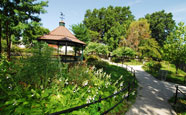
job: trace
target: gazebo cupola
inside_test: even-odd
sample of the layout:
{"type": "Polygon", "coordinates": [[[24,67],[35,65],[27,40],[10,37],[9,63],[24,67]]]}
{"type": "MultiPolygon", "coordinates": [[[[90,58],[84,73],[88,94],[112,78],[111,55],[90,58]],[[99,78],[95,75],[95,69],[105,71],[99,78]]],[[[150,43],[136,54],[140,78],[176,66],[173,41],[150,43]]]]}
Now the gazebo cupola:
{"type": "Polygon", "coordinates": [[[64,26],[65,28],[65,22],[64,21],[60,21],[59,24],[59,26],[64,26]]]}

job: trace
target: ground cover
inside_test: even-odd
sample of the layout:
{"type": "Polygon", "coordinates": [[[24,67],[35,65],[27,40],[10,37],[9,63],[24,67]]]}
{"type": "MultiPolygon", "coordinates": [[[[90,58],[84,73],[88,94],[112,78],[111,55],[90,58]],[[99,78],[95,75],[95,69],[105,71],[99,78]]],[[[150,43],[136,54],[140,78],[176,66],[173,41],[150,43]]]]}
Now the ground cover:
{"type": "Polygon", "coordinates": [[[173,97],[169,99],[169,103],[171,103],[172,107],[178,115],[186,115],[186,102],[185,98],[181,97],[183,98],[179,97],[177,100],[177,103],[175,104],[174,105],[175,97],[174,95],[173,97]]]}
{"type": "MultiPolygon", "coordinates": [[[[122,68],[121,68],[107,64],[103,65],[104,62],[98,62],[103,64],[96,67],[89,65],[88,67],[86,63],[80,63],[69,65],[61,63],[57,60],[52,60],[51,58],[52,50],[46,46],[42,46],[44,47],[40,50],[37,48],[33,50],[32,55],[25,58],[20,58],[15,61],[8,62],[4,55],[1,61],[0,66],[0,94],[1,92],[0,101],[0,112],[7,115],[12,114],[47,114],[67,109],[73,107],[92,102],[99,99],[99,96],[103,98],[117,92],[129,84],[127,83],[133,79],[131,74],[122,68]]],[[[83,115],[94,114],[99,114],[104,111],[108,109],[122,99],[122,97],[126,95],[127,91],[126,92],[98,104],[95,104],[77,111],[74,111],[70,114],[79,114],[83,115]],[[100,108],[100,111],[97,110],[100,108]]],[[[126,111],[129,105],[125,103],[121,104],[110,113],[112,114],[127,112],[126,111]]],[[[134,100],[135,94],[134,92],[130,99],[131,103],[134,100]]]]}

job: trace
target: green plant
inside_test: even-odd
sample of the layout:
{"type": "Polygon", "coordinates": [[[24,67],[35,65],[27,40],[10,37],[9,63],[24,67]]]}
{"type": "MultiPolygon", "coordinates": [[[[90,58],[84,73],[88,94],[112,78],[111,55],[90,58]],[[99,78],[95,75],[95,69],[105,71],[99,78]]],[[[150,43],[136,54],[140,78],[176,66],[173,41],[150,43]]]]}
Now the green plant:
{"type": "Polygon", "coordinates": [[[158,72],[161,68],[162,66],[160,62],[152,61],[145,63],[144,67],[145,65],[150,71],[154,72],[158,72]]]}

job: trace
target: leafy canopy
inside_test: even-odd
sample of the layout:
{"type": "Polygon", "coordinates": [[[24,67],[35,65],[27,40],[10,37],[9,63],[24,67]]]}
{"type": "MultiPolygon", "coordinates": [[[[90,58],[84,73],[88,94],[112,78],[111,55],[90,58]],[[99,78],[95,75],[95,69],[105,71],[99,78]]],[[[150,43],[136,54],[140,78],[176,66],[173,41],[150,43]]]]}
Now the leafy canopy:
{"type": "Polygon", "coordinates": [[[131,57],[135,56],[136,52],[132,49],[128,47],[119,47],[111,53],[113,54],[111,55],[116,55],[118,57],[125,57],[123,56],[127,57],[125,56],[130,57],[131,57]]]}
{"type": "Polygon", "coordinates": [[[121,37],[126,35],[126,31],[129,25],[134,19],[134,17],[131,12],[129,7],[116,7],[110,6],[106,8],[96,9],[92,10],[94,11],[88,10],[87,10],[85,15],[83,23],[86,25],[89,30],[91,30],[92,36],[94,36],[95,37],[91,37],[91,41],[95,41],[101,43],[105,43],[103,44],[109,45],[109,50],[111,51],[117,48],[120,41],[121,37]]]}
{"type": "Polygon", "coordinates": [[[148,23],[150,23],[150,28],[152,32],[151,33],[152,38],[155,38],[157,42],[158,42],[160,46],[163,46],[163,44],[167,37],[170,33],[171,32],[172,32],[175,26],[175,20],[174,22],[172,13],[166,13],[163,9],[162,11],[151,13],[153,14],[148,14],[144,17],[148,20],[148,23]]]}
{"type": "Polygon", "coordinates": [[[90,36],[87,28],[84,24],[80,23],[81,24],[72,25],[72,27],[71,27],[73,32],[78,39],[86,43],[89,43],[90,41],[90,36]]]}
{"type": "Polygon", "coordinates": [[[165,40],[164,51],[164,59],[167,60],[176,65],[176,67],[180,66],[178,65],[185,62],[186,58],[186,27],[183,22],[180,22],[176,27],[173,32],[171,32],[169,36],[168,35],[166,42],[165,40]]]}
{"type": "Polygon", "coordinates": [[[151,32],[149,26],[150,26],[146,19],[140,19],[137,21],[133,21],[130,25],[128,31],[127,40],[126,42],[128,47],[129,47],[135,50],[136,51],[138,51],[141,40],[143,40],[147,38],[147,39],[151,38],[150,34],[151,32]]]}
{"type": "Polygon", "coordinates": [[[87,45],[89,46],[86,46],[85,50],[85,54],[89,54],[89,53],[98,55],[101,54],[105,54],[105,55],[109,53],[108,48],[108,46],[100,43],[91,42],[87,45]]]}

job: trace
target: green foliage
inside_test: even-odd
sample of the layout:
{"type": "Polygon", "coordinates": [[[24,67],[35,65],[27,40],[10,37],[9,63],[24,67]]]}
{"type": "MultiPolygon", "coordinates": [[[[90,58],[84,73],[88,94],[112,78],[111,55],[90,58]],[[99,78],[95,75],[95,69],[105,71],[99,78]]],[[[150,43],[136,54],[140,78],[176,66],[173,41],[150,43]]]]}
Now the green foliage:
{"type": "Polygon", "coordinates": [[[90,41],[90,37],[89,32],[87,28],[84,24],[80,23],[80,24],[75,25],[71,25],[73,26],[71,27],[73,32],[78,39],[88,44],[90,41]]]}
{"type": "MultiPolygon", "coordinates": [[[[4,56],[0,63],[0,93],[2,94],[0,97],[0,112],[7,115],[12,114],[47,114],[67,109],[84,104],[89,103],[95,100],[98,100],[100,96],[103,98],[108,96],[120,90],[129,83],[128,82],[133,80],[130,73],[122,68],[117,67],[109,65],[109,64],[98,59],[97,68],[104,68],[99,70],[93,67],[88,67],[83,63],[75,65],[67,70],[67,66],[60,63],[56,60],[51,60],[51,56],[52,50],[45,45],[40,50],[36,47],[33,51],[31,56],[21,60],[18,64],[11,65],[4,56]],[[111,72],[108,74],[104,72],[111,72]]],[[[77,111],[73,111],[72,114],[99,114],[108,109],[122,99],[122,96],[126,95],[127,91],[122,94],[97,104],[92,105],[89,107],[81,109],[77,111]],[[97,112],[99,106],[101,110],[97,112]]],[[[123,110],[123,104],[125,103],[121,104],[112,111],[111,114],[114,114],[120,110],[124,111],[123,110]]],[[[89,59],[90,62],[93,59],[89,59]]]]}
{"type": "Polygon", "coordinates": [[[87,57],[86,62],[87,64],[91,66],[95,66],[97,69],[101,69],[107,67],[109,64],[106,62],[101,60],[98,56],[94,55],[91,55],[87,57]]]}
{"type": "Polygon", "coordinates": [[[151,33],[150,28],[150,26],[146,19],[139,19],[138,21],[134,21],[130,24],[127,34],[128,34],[127,37],[126,43],[128,47],[129,47],[135,50],[136,51],[140,50],[139,49],[139,46],[142,45],[141,42],[142,40],[151,38],[150,33],[151,33]]]}
{"type": "Polygon", "coordinates": [[[164,51],[164,59],[167,60],[176,65],[176,69],[178,70],[178,66],[182,63],[185,63],[186,57],[186,43],[185,45],[186,41],[186,26],[184,26],[184,23],[180,22],[173,32],[168,36],[166,42],[165,40],[164,51]]]}
{"type": "Polygon", "coordinates": [[[152,38],[155,38],[157,42],[158,42],[160,46],[163,46],[163,44],[167,37],[173,30],[175,26],[175,20],[174,22],[172,13],[166,13],[163,9],[162,11],[151,13],[153,14],[148,14],[144,17],[148,20],[148,23],[150,23],[151,34],[152,38]]]}
{"type": "Polygon", "coordinates": [[[186,101],[184,97],[179,97],[178,96],[176,105],[174,105],[175,97],[174,95],[173,97],[172,97],[168,100],[170,104],[171,102],[172,107],[178,115],[185,115],[186,113],[186,108],[185,110],[186,105],[186,101]]]}
{"type": "Polygon", "coordinates": [[[118,47],[117,49],[113,51],[112,55],[116,55],[118,57],[131,57],[135,56],[136,52],[132,49],[128,47],[118,47]]]}
{"type": "Polygon", "coordinates": [[[44,7],[47,6],[48,2],[49,1],[38,1],[40,2],[33,0],[26,1],[18,0],[4,0],[0,2],[0,19],[1,17],[0,23],[2,24],[0,30],[0,38],[2,38],[2,34],[5,39],[6,37],[7,47],[7,55],[10,60],[10,52],[12,40],[12,38],[14,42],[17,40],[19,40],[23,33],[23,27],[21,26],[28,24],[28,20],[30,21],[34,21],[39,22],[40,20],[38,14],[43,13],[45,13],[44,7]]]}
{"type": "Polygon", "coordinates": [[[42,84],[44,88],[47,87],[48,83],[48,79],[54,79],[52,78],[57,76],[53,76],[55,73],[60,71],[59,68],[58,61],[52,61],[52,60],[51,56],[53,51],[51,47],[50,49],[47,44],[43,44],[43,46],[43,47],[38,45],[42,45],[42,44],[38,44],[34,50],[33,48],[33,51],[32,56],[27,57],[26,59],[22,59],[21,62],[22,64],[17,73],[16,79],[17,78],[21,81],[27,84],[34,84],[37,89],[41,84],[42,84]],[[41,49],[38,47],[42,47],[41,49]]]}
{"type": "MultiPolygon", "coordinates": [[[[180,84],[184,84],[184,76],[186,76],[186,73],[184,71],[180,70],[177,71],[177,74],[176,72],[176,68],[174,64],[170,64],[169,62],[163,62],[165,61],[161,62],[161,70],[167,71],[166,80],[166,81],[175,83],[180,84]]],[[[143,69],[154,76],[155,77],[159,79],[160,79],[161,76],[159,72],[151,71],[151,69],[147,66],[143,66],[143,69]]]]}
{"type": "Polygon", "coordinates": [[[85,54],[89,54],[92,53],[90,54],[103,55],[107,55],[109,53],[108,48],[108,46],[100,43],[91,42],[87,45],[89,46],[86,46],[85,50],[85,54]]]}
{"type": "Polygon", "coordinates": [[[143,65],[151,71],[154,72],[159,72],[159,70],[160,70],[162,66],[160,62],[152,61],[145,63],[145,65],[143,65]]]}
{"type": "Polygon", "coordinates": [[[139,56],[142,57],[146,57],[156,59],[161,59],[160,48],[157,41],[156,40],[152,38],[148,38],[148,39],[141,40],[141,42],[139,48],[139,56]]]}
{"type": "Polygon", "coordinates": [[[33,21],[28,24],[26,24],[23,30],[23,34],[22,37],[23,35],[22,41],[25,46],[26,44],[26,48],[27,47],[33,46],[35,42],[33,41],[36,41],[38,37],[43,36],[41,35],[48,34],[49,32],[49,30],[43,27],[41,27],[41,24],[37,22],[33,21]]]}
{"type": "Polygon", "coordinates": [[[109,50],[111,51],[117,48],[119,44],[121,37],[126,35],[126,31],[129,25],[134,19],[134,17],[131,12],[129,7],[117,7],[109,6],[108,8],[94,9],[91,11],[92,10],[87,10],[83,21],[86,26],[90,31],[91,29],[92,36],[91,41],[101,42],[107,44],[105,45],[109,45],[109,50]]]}

